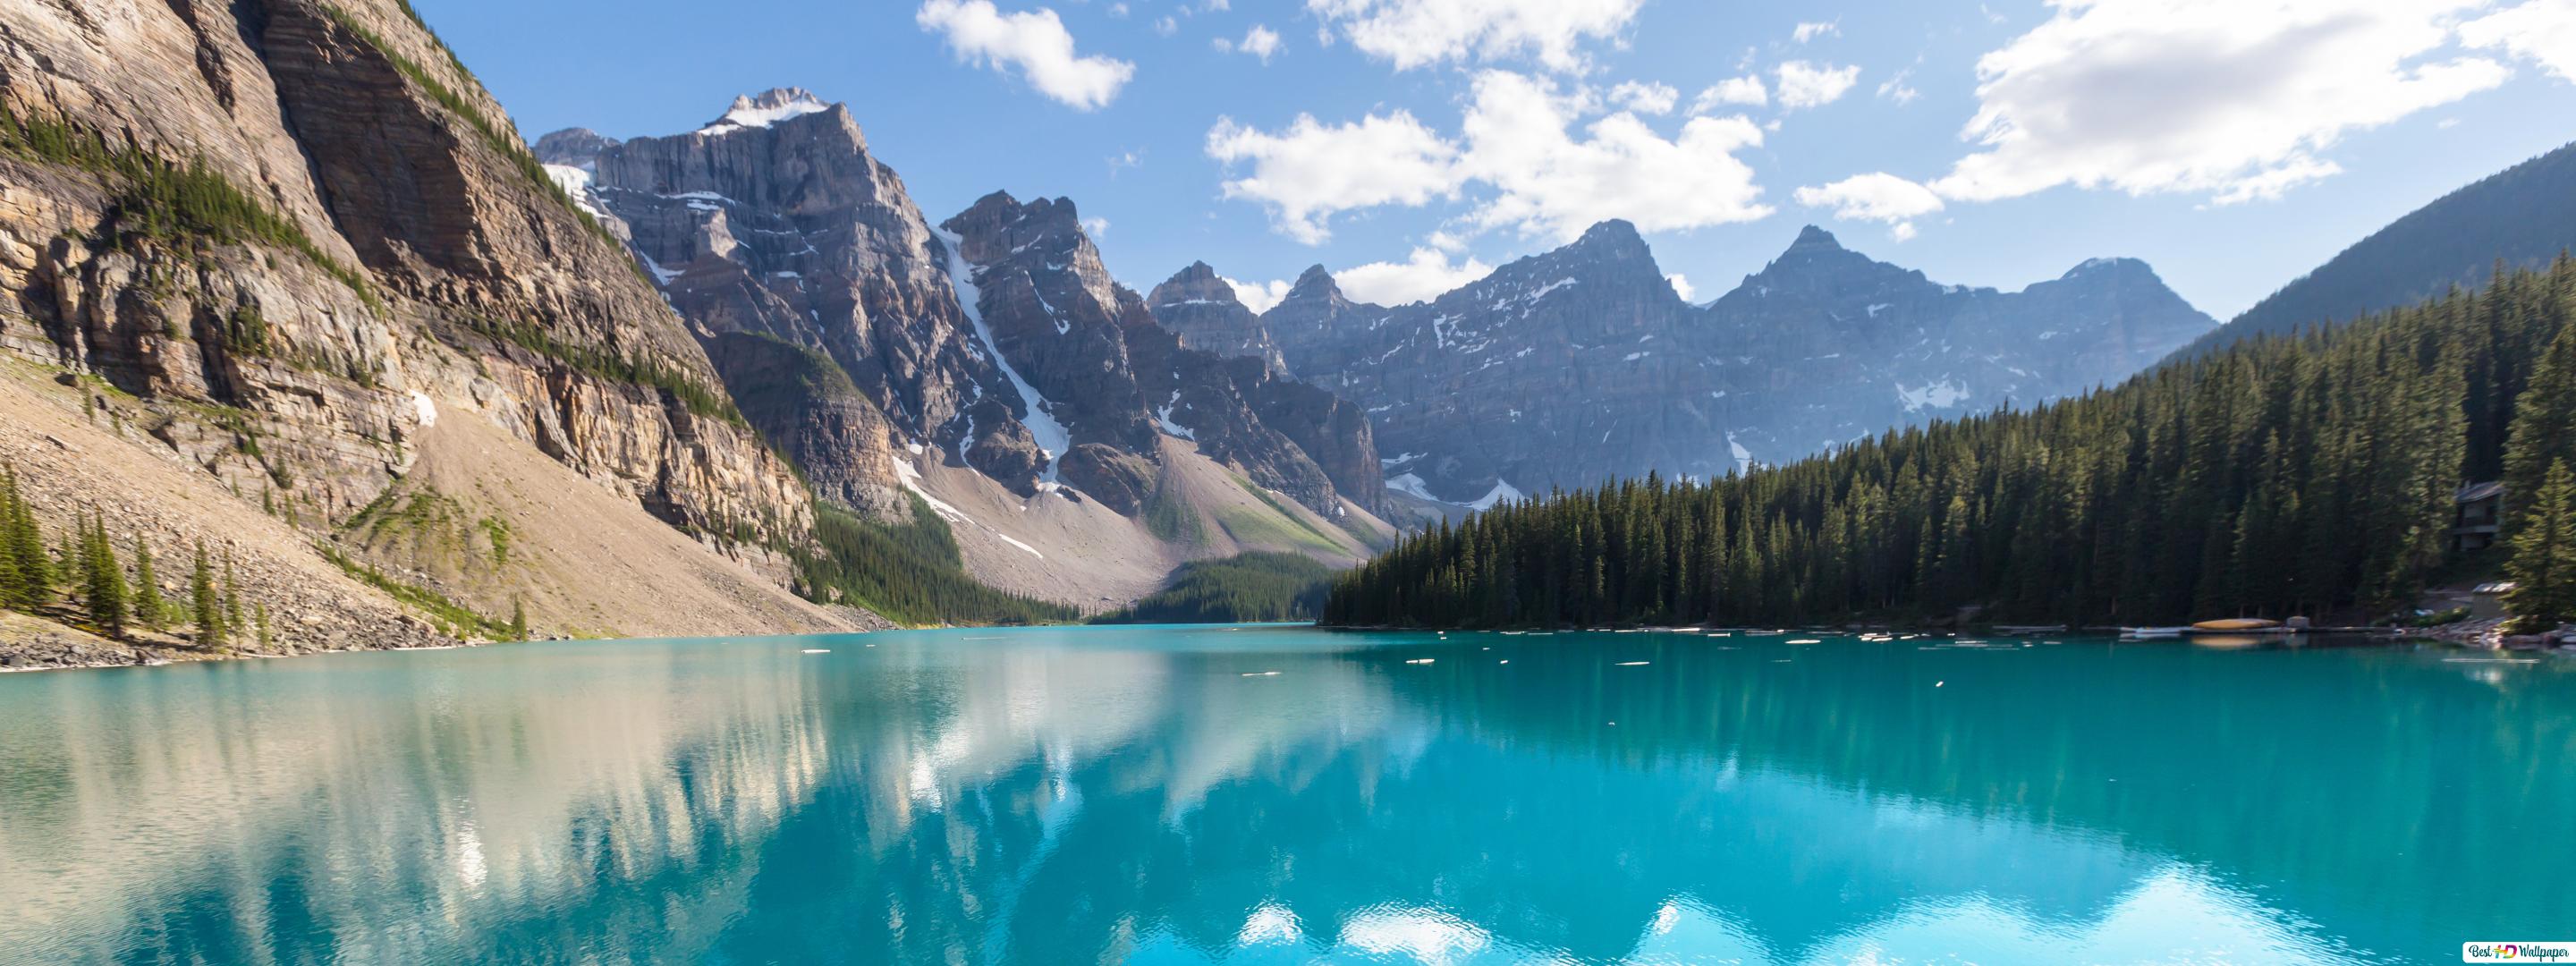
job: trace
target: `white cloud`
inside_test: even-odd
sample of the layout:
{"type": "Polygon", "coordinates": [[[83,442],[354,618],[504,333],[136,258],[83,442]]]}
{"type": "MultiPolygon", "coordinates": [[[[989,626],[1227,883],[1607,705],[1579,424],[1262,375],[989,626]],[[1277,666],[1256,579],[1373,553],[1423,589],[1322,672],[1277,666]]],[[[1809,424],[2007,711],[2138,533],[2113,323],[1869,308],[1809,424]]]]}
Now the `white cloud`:
{"type": "Polygon", "coordinates": [[[1693,115],[1711,113],[1723,105],[1763,106],[1769,103],[1768,89],[1760,77],[1750,74],[1721,81],[1697,94],[1691,109],[1693,115]]]}
{"type": "Polygon", "coordinates": [[[1428,300],[1476,281],[1491,273],[1493,268],[1471,257],[1453,263],[1450,257],[1431,248],[1415,247],[1405,262],[1375,262],[1335,272],[1333,277],[1347,296],[1358,301],[1393,306],[1428,300]]]}
{"type": "Polygon", "coordinates": [[[1832,35],[1839,35],[1839,20],[1828,22],[1800,22],[1793,30],[1793,39],[1798,43],[1804,44],[1819,36],[1832,35]]]}
{"type": "Polygon", "coordinates": [[[1224,183],[1226,197],[1257,200],[1270,207],[1274,229],[1311,245],[1327,241],[1332,214],[1390,204],[1416,206],[1459,195],[1471,187],[1484,189],[1465,222],[1480,229],[1510,228],[1524,234],[1570,241],[1596,222],[1620,217],[1649,233],[1755,220],[1769,214],[1751,168],[1733,152],[1762,144],[1763,130],[1742,116],[1690,118],[1668,139],[1628,110],[1580,123],[1601,110],[1598,100],[1581,91],[1565,93],[1552,80],[1492,69],[1476,76],[1459,139],[1445,139],[1403,112],[1328,127],[1303,114],[1279,133],[1262,132],[1223,118],[1209,133],[1206,152],[1218,161],[1251,163],[1250,175],[1224,183]]]}
{"type": "Polygon", "coordinates": [[[1178,21],[1172,16],[1167,15],[1157,19],[1153,25],[1154,31],[1159,35],[1165,37],[1173,36],[1178,31],[1178,21]]]}
{"type": "Polygon", "coordinates": [[[1608,94],[1610,101],[1627,110],[1642,114],[1657,115],[1669,114],[1678,103],[1679,91],[1671,86],[1660,83],[1642,83],[1631,81],[1615,85],[1608,94]]]}
{"type": "Polygon", "coordinates": [[[1778,98],[1783,109],[1790,110],[1824,105],[1838,99],[1855,85],[1860,69],[1856,66],[1837,67],[1829,65],[1820,66],[1803,60],[1782,62],[1775,70],[1778,98]]]}
{"type": "Polygon", "coordinates": [[[1123,170],[1141,167],[1145,160],[1146,153],[1145,149],[1131,149],[1109,157],[1107,161],[1110,176],[1114,179],[1123,170]]]}
{"type": "Polygon", "coordinates": [[[1082,220],[1081,225],[1089,237],[1095,241],[1107,235],[1111,227],[1111,222],[1103,217],[1095,217],[1082,220]]]}
{"type": "Polygon", "coordinates": [[[2509,71],[2492,60],[2473,56],[2431,57],[2446,44],[2455,18],[2482,0],[2260,0],[2062,0],[2049,20],[1979,59],[1979,110],[1961,135],[1982,147],[1929,186],[1952,201],[2018,197],[2061,185],[2117,189],[2135,195],[2165,192],[2206,193],[2220,204],[2270,196],[2341,170],[2321,155],[2348,132],[2372,128],[2501,84],[2509,71]]]}
{"type": "Polygon", "coordinates": [[[1281,48],[1281,39],[1279,34],[1265,26],[1255,25],[1235,47],[1239,52],[1255,56],[1265,65],[1281,48]]]}
{"type": "Polygon", "coordinates": [[[1130,15],[1130,8],[1125,2],[1111,3],[1105,10],[1111,17],[1123,19],[1130,15]]]}
{"type": "Polygon", "coordinates": [[[1307,0],[1306,7],[1328,26],[1335,26],[1361,51],[1404,70],[1469,59],[1491,61],[1528,55],[1553,71],[1576,71],[1587,65],[1578,48],[1586,41],[1614,37],[1631,23],[1644,0],[1307,0]]]}
{"type": "Polygon", "coordinates": [[[1733,151],[1762,144],[1761,130],[1742,116],[1689,118],[1675,138],[1667,140],[1630,112],[1615,113],[1586,125],[1579,140],[1568,130],[1590,106],[1581,95],[1561,96],[1551,81],[1503,71],[1486,71],[1476,77],[1463,131],[1467,147],[1459,164],[1463,175],[1497,190],[1471,216],[1480,227],[1515,227],[1522,233],[1570,241],[1598,221],[1624,217],[1643,231],[1677,230],[1758,219],[1768,214],[1752,171],[1733,151]]]}
{"type": "Polygon", "coordinates": [[[1920,92],[1909,83],[1913,68],[1909,67],[1900,71],[1876,88],[1876,95],[1893,101],[1900,106],[1908,105],[1920,96],[1920,92]]]}
{"type": "Polygon", "coordinates": [[[1695,288],[1683,274],[1675,273],[1667,276],[1667,281],[1678,296],[1685,302],[1696,302],[1695,295],[1695,288]]]}
{"type": "Polygon", "coordinates": [[[1320,244],[1331,237],[1327,222],[1334,213],[1389,204],[1417,206],[1454,193],[1458,185],[1455,167],[1457,149],[1422,125],[1408,112],[1369,116],[1358,122],[1326,126],[1303,114],[1277,135],[1242,126],[1222,117],[1207,136],[1206,153],[1220,162],[1250,162],[1250,175],[1223,183],[1225,197],[1257,200],[1271,208],[1273,228],[1307,244],[1320,244]]]}
{"type": "Polygon", "coordinates": [[[2514,55],[2538,63],[2543,69],[2565,81],[2576,82],[2576,0],[2534,0],[2469,22],[2459,28],[2463,43],[2476,48],[2501,48],[2514,55]]]}
{"type": "Polygon", "coordinates": [[[1238,300],[1256,314],[1264,313],[1284,300],[1293,287],[1293,283],[1283,280],[1275,280],[1267,282],[1247,282],[1221,276],[1220,280],[1232,288],[1238,300]]]}
{"type": "Polygon", "coordinates": [[[960,61],[978,63],[1006,73],[1016,70],[1036,91],[1079,110],[1092,110],[1109,104],[1133,75],[1134,64],[1100,56],[1076,56],[1074,39],[1052,10],[1003,14],[988,0],[926,0],[916,13],[916,22],[923,30],[940,33],[960,61]]]}
{"type": "Polygon", "coordinates": [[[1910,239],[1916,233],[1911,219],[1944,209],[1944,201],[1931,190],[1911,180],[1882,172],[1859,175],[1819,187],[1800,187],[1792,195],[1798,203],[1809,207],[1832,208],[1837,219],[1878,221],[1890,225],[1891,233],[1899,241],[1910,239]]]}

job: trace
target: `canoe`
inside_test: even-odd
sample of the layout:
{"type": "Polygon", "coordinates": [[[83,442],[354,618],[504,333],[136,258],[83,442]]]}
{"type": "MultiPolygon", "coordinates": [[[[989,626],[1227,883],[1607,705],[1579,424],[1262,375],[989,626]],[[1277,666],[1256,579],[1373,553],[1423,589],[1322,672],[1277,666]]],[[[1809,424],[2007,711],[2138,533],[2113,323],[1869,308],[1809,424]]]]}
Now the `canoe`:
{"type": "Polygon", "coordinates": [[[2198,622],[2192,625],[2193,629],[2202,631],[2239,632],[2274,629],[2280,627],[2280,622],[2266,619],[2224,619],[2198,622]]]}
{"type": "Polygon", "coordinates": [[[2120,632],[2124,637],[2145,638],[2177,638],[2190,629],[2183,627],[2123,627],[2120,632]]]}

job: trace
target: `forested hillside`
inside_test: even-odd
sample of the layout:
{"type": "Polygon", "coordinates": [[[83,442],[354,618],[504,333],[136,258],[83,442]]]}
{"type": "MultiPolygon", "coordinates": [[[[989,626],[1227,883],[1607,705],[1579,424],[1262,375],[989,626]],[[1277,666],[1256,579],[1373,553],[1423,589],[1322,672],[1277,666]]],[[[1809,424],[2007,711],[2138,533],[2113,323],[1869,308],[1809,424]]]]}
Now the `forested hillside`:
{"type": "MultiPolygon", "coordinates": [[[[2205,357],[2165,365],[2115,388],[2031,411],[2005,412],[1887,434],[1828,456],[1708,482],[1635,481],[1508,507],[1415,537],[1337,582],[1322,619],[1340,625],[1527,626],[1627,623],[1776,623],[1872,616],[1939,616],[1976,604],[1995,620],[2160,623],[2210,616],[2383,613],[2405,604],[2445,559],[2455,491],[2463,481],[2504,478],[2516,493],[2535,493],[2554,462],[2576,456],[2576,262],[2562,256],[2544,271],[2506,274],[2480,295],[2456,295],[2303,337],[2261,337],[2205,357]]],[[[2539,515],[2515,510],[2515,530],[2539,515]]]]}
{"type": "Polygon", "coordinates": [[[1098,621],[1102,623],[1247,623],[1313,620],[1320,611],[1334,572],[1327,565],[1300,554],[1256,552],[1215,560],[1193,562],[1178,569],[1168,587],[1098,621]]]}
{"type": "Polygon", "coordinates": [[[2576,144],[2570,144],[2458,189],[2376,231],[2182,351],[2187,355],[2201,354],[2256,335],[2289,335],[2319,323],[2347,320],[2440,297],[2455,286],[2473,290],[2486,283],[2497,264],[2513,269],[2539,269],[2576,242],[2576,144]]]}

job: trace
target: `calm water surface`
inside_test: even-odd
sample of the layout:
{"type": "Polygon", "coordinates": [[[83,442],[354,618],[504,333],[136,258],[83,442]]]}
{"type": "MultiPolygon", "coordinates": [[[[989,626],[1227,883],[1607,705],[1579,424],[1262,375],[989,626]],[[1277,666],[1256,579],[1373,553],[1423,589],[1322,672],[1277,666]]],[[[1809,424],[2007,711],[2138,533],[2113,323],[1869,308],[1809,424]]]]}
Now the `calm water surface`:
{"type": "Polygon", "coordinates": [[[1334,634],[1304,629],[1085,628],[753,640],[576,643],[0,676],[0,961],[543,963],[1985,962],[2454,962],[2464,940],[2576,938],[2576,662],[2464,663],[2464,652],[2406,648],[2237,650],[2090,641],[1980,648],[1743,636],[1334,634]]]}

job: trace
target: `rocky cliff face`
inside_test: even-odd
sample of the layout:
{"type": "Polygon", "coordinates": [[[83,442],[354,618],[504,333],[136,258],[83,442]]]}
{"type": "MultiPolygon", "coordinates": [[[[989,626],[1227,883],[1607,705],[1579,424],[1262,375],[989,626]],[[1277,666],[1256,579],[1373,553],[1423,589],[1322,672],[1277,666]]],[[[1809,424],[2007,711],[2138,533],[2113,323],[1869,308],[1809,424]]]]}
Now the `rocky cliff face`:
{"type": "Polygon", "coordinates": [[[1713,476],[1759,462],[1780,462],[1895,426],[2012,403],[2033,404],[2127,377],[2213,325],[2134,260],[2096,260],[2018,293],[1947,286],[1844,249],[1829,233],[1810,227],[1774,262],[1706,309],[1691,307],[1674,294],[1643,240],[1624,222],[1607,222],[1562,249],[1518,261],[1429,303],[1392,309],[1349,301],[1320,268],[1307,271],[1284,301],[1261,317],[1259,339],[1277,343],[1290,369],[1365,406],[1375,421],[1390,488],[1453,505],[1482,506],[1516,495],[1645,474],[1713,476]]]}
{"type": "MultiPolygon", "coordinates": [[[[749,417],[798,461],[828,498],[882,512],[904,512],[898,466],[930,451],[1029,500],[1066,485],[1132,517],[1153,493],[1167,434],[1195,442],[1200,452],[1325,515],[1341,514],[1343,493],[1371,507],[1383,491],[1368,423],[1356,407],[1286,378],[1278,360],[1241,366],[1158,327],[1144,299],[1113,282],[1069,201],[991,195],[935,227],[921,214],[894,172],[875,159],[848,109],[793,88],[738,99],[724,115],[690,134],[615,141],[578,128],[545,136],[537,149],[553,176],[627,237],[678,310],[716,340],[715,358],[749,417]],[[877,416],[866,417],[789,348],[833,362],[877,416]]],[[[1212,272],[1183,286],[1226,320],[1257,333],[1259,324],[1212,272]]]]}
{"type": "Polygon", "coordinates": [[[611,492],[754,563],[766,560],[756,548],[802,540],[811,518],[805,489],[739,419],[704,351],[612,237],[570,205],[516,137],[506,115],[403,5],[385,0],[250,0],[228,3],[107,1],[64,5],[20,4],[0,9],[0,101],[13,119],[0,154],[0,347],[101,379],[142,402],[153,440],[244,498],[322,532],[377,500],[412,467],[414,438],[443,411],[471,411],[611,492]]]}
{"type": "MultiPolygon", "coordinates": [[[[1038,393],[1073,444],[1100,442],[1137,455],[1153,455],[1158,432],[1192,441],[1203,454],[1244,471],[1258,486],[1284,493],[1328,518],[1340,515],[1344,495],[1365,508],[1374,507],[1380,490],[1372,431],[1354,407],[1322,390],[1284,378],[1259,359],[1230,359],[1185,345],[1185,337],[1162,326],[1143,298],[1111,280],[1068,199],[1042,199],[1026,204],[996,192],[943,224],[969,265],[981,320],[1010,369],[1038,393]]],[[[1214,309],[1242,308],[1229,291],[1201,289],[1214,309]]]]}
{"type": "Polygon", "coordinates": [[[724,115],[692,133],[615,142],[578,129],[541,138],[538,153],[561,181],[583,187],[590,203],[619,222],[676,309],[710,334],[757,333],[826,355],[880,412],[891,437],[807,439],[802,424],[763,424],[812,474],[848,480],[835,496],[877,513],[899,510],[891,462],[898,440],[937,441],[944,449],[984,454],[992,471],[1030,481],[1043,461],[1030,449],[1011,388],[980,344],[949,281],[950,255],[892,170],[875,159],[849,110],[795,88],[738,99],[724,115]]]}
{"type": "Polygon", "coordinates": [[[1183,345],[1222,356],[1259,358],[1276,375],[1290,374],[1281,351],[1257,315],[1241,303],[1233,289],[1206,262],[1195,262],[1152,290],[1146,301],[1157,322],[1180,337],[1183,345]]]}

